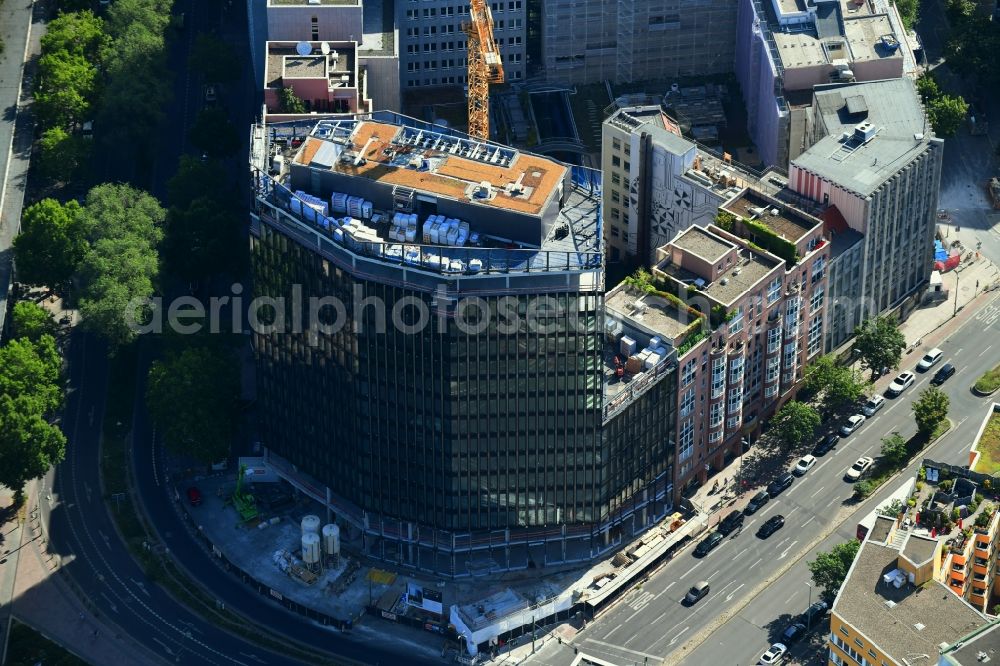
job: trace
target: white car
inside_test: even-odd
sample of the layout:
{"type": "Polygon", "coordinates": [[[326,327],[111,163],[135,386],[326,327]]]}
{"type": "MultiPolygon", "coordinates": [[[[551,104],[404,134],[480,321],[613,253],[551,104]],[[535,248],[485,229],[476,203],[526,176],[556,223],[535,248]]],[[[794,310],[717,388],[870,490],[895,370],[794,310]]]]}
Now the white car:
{"type": "Polygon", "coordinates": [[[917,371],[924,372],[928,370],[940,361],[943,357],[943,351],[938,348],[933,348],[924,355],[917,365],[917,371]]]}
{"type": "Polygon", "coordinates": [[[873,416],[877,411],[883,407],[886,401],[885,397],[881,395],[874,395],[866,402],[862,409],[863,414],[867,417],[873,416]]]}
{"type": "Polygon", "coordinates": [[[911,372],[906,371],[899,374],[888,387],[887,392],[894,397],[900,395],[904,390],[912,385],[915,381],[915,375],[911,372]]]}
{"type": "Polygon", "coordinates": [[[847,437],[859,428],[865,420],[865,416],[860,414],[855,414],[848,418],[847,422],[840,427],[840,433],[843,437],[847,437]]]}
{"type": "Polygon", "coordinates": [[[760,658],[757,666],[770,666],[782,663],[788,650],[784,644],[780,643],[774,643],[760,658]]]}
{"type": "Polygon", "coordinates": [[[805,455],[797,463],[793,471],[796,475],[801,476],[810,470],[816,463],[817,459],[812,455],[805,455]]]}
{"type": "Polygon", "coordinates": [[[870,470],[874,462],[873,458],[869,457],[861,457],[846,471],[845,478],[849,481],[857,481],[866,473],[870,470]]]}

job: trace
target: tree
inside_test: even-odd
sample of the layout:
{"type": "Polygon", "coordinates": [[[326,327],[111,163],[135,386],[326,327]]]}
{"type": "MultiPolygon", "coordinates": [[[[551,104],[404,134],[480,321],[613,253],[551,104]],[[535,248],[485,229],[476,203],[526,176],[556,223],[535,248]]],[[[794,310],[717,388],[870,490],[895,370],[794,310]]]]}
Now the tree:
{"type": "Polygon", "coordinates": [[[21,223],[21,231],[14,241],[14,256],[19,280],[28,284],[56,287],[67,284],[76,271],[87,249],[82,208],[75,200],[62,204],[53,199],[44,199],[24,210],[21,223]]]}
{"type": "Polygon", "coordinates": [[[23,498],[23,486],[28,480],[42,476],[54,465],[63,460],[65,454],[66,438],[59,428],[49,423],[36,411],[29,397],[1,394],[0,399],[0,482],[15,491],[15,503],[19,505],[23,498]]]}
{"type": "Polygon", "coordinates": [[[39,150],[37,162],[40,173],[49,181],[58,182],[66,182],[72,180],[73,176],[80,164],[87,158],[91,142],[82,137],[71,134],[61,127],[53,127],[44,131],[39,142],[39,150]]]}
{"type": "Polygon", "coordinates": [[[897,433],[896,433],[882,439],[881,454],[883,458],[886,462],[894,467],[898,466],[905,462],[909,454],[906,440],[897,433]]]}
{"type": "Polygon", "coordinates": [[[43,334],[51,334],[54,329],[54,323],[50,314],[46,309],[32,301],[19,301],[14,305],[12,316],[13,335],[17,338],[26,338],[33,342],[38,342],[43,334]]]}
{"type": "Polygon", "coordinates": [[[0,395],[12,396],[31,405],[33,411],[41,416],[51,416],[62,404],[63,394],[60,382],[62,367],[62,361],[56,348],[54,339],[49,335],[42,335],[36,343],[26,338],[14,339],[0,349],[0,395]]]}
{"type": "Polygon", "coordinates": [[[903,23],[904,27],[909,30],[913,28],[917,21],[919,9],[919,0],[895,0],[895,4],[903,23]]]}
{"type": "Polygon", "coordinates": [[[929,435],[934,432],[938,425],[947,418],[950,402],[948,397],[943,391],[936,387],[928,387],[921,392],[917,400],[912,403],[912,408],[919,432],[924,435],[929,435]]]}
{"type": "Polygon", "coordinates": [[[816,586],[822,589],[822,597],[828,603],[832,603],[845,579],[860,547],[860,541],[852,540],[836,546],[830,551],[818,553],[816,559],[808,563],[813,582],[816,586]]]}
{"type": "Polygon", "coordinates": [[[279,94],[280,107],[282,112],[292,114],[301,114],[306,112],[305,103],[295,93],[293,89],[289,87],[283,87],[279,94]]]}
{"type": "Polygon", "coordinates": [[[121,184],[104,184],[91,189],[87,196],[84,216],[90,245],[80,267],[83,290],[80,301],[80,310],[85,324],[107,340],[113,347],[134,340],[136,333],[125,317],[133,310],[132,305],[152,296],[159,273],[159,256],[156,245],[162,240],[165,212],[157,200],[149,194],[121,184]]]}
{"type": "Polygon", "coordinates": [[[195,200],[186,208],[172,208],[168,211],[166,234],[163,253],[165,263],[171,274],[189,282],[199,280],[215,274],[224,273],[237,274],[242,268],[240,260],[243,255],[243,245],[238,236],[244,219],[231,208],[227,208],[208,197],[202,197],[195,200]]]}
{"type": "Polygon", "coordinates": [[[167,182],[167,201],[172,208],[185,208],[197,199],[204,197],[210,197],[221,204],[233,205],[233,201],[239,196],[233,184],[227,180],[224,169],[212,161],[202,161],[190,155],[181,155],[177,173],[167,182]]]}
{"type": "Polygon", "coordinates": [[[868,385],[862,381],[858,381],[853,370],[849,367],[839,365],[832,354],[819,357],[813,363],[806,367],[805,374],[805,386],[807,390],[815,395],[817,399],[830,408],[835,409],[844,404],[857,401],[865,391],[868,385]]]}
{"type": "Polygon", "coordinates": [[[91,112],[91,106],[96,94],[97,72],[95,66],[84,56],[61,51],[42,55],[38,63],[38,75],[33,108],[43,125],[47,127],[69,127],[72,123],[85,121],[91,112]]]}
{"type": "Polygon", "coordinates": [[[935,79],[929,73],[925,73],[920,75],[916,81],[917,90],[921,97],[922,101],[926,102],[938,98],[941,93],[938,85],[935,79]]]}
{"type": "MultiPolygon", "coordinates": [[[[104,20],[89,11],[67,11],[66,0],[62,0],[61,5],[62,13],[47,24],[45,33],[40,40],[42,53],[53,53],[61,51],[83,57],[92,63],[99,64],[110,44],[110,39],[105,30],[104,20]]],[[[85,6],[90,6],[90,1],[79,3],[85,6]]]]}
{"type": "Polygon", "coordinates": [[[229,44],[209,35],[202,33],[196,37],[189,58],[189,64],[192,69],[201,73],[203,80],[209,83],[227,83],[237,80],[241,73],[241,62],[236,52],[229,44]]]}
{"type": "Polygon", "coordinates": [[[791,447],[806,441],[813,435],[815,430],[820,425],[820,416],[811,406],[795,401],[788,401],[775,415],[772,422],[773,428],[777,433],[783,444],[787,447],[791,447]]]}
{"type": "Polygon", "coordinates": [[[859,355],[864,366],[871,371],[880,371],[885,367],[897,368],[906,344],[905,338],[898,328],[898,323],[895,318],[884,316],[878,316],[867,320],[855,329],[854,352],[859,355]]]}
{"type": "Polygon", "coordinates": [[[241,144],[241,138],[235,127],[230,121],[226,112],[221,107],[210,107],[200,111],[190,131],[190,140],[195,146],[209,157],[215,159],[229,157],[239,151],[241,144]]]}
{"type": "Polygon", "coordinates": [[[927,114],[936,135],[943,137],[953,137],[962,126],[967,116],[969,107],[963,98],[959,96],[943,95],[927,103],[927,114]]]}
{"type": "Polygon", "coordinates": [[[146,402],[153,420],[163,434],[166,445],[174,452],[207,463],[227,457],[234,432],[239,384],[238,370],[230,350],[192,346],[150,366],[146,402]]]}

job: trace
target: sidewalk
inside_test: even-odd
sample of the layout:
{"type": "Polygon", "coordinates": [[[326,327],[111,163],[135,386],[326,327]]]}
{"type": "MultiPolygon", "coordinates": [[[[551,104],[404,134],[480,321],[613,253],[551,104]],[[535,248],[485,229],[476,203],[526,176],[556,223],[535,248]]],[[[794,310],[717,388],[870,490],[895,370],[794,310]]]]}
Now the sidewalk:
{"type": "MultiPolygon", "coordinates": [[[[15,515],[2,527],[6,560],[0,567],[0,602],[3,610],[0,614],[0,627],[5,639],[11,615],[41,631],[50,639],[92,664],[126,663],[133,665],[158,664],[162,662],[134,645],[129,638],[118,633],[115,628],[93,614],[72,588],[72,582],[60,573],[60,557],[47,552],[46,527],[40,523],[37,505],[36,481],[31,481],[26,488],[25,524],[19,524],[15,515]]],[[[7,488],[0,488],[0,506],[10,506],[12,493],[7,488]]]]}

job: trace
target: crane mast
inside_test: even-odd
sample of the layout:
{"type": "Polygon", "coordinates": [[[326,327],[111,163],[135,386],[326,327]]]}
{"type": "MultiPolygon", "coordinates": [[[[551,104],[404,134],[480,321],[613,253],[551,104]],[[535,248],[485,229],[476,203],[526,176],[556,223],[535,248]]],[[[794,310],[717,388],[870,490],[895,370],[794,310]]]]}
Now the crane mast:
{"type": "Polygon", "coordinates": [[[489,84],[494,83],[501,83],[505,80],[501,57],[493,33],[493,19],[487,0],[470,0],[470,21],[463,26],[467,37],[468,85],[468,134],[483,140],[489,140],[489,84]]]}

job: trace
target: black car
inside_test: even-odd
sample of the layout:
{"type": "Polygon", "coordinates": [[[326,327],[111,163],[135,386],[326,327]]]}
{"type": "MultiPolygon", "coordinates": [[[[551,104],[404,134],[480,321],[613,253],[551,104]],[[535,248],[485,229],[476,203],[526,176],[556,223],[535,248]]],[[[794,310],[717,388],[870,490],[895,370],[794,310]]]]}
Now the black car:
{"type": "Polygon", "coordinates": [[[800,618],[800,623],[804,624],[808,627],[811,627],[821,620],[829,608],[827,603],[823,601],[817,601],[807,608],[800,618]]]}
{"type": "Polygon", "coordinates": [[[768,485],[767,490],[768,494],[773,498],[788,488],[794,482],[794,476],[790,473],[785,473],[768,485]]]}
{"type": "Polygon", "coordinates": [[[694,553],[698,557],[703,557],[706,555],[724,540],[724,535],[717,531],[712,533],[700,542],[696,547],[694,553]]]}
{"type": "Polygon", "coordinates": [[[953,364],[947,363],[938,370],[932,378],[930,383],[933,385],[941,385],[957,371],[953,364]]]}
{"type": "Polygon", "coordinates": [[[725,535],[731,533],[743,524],[745,517],[743,513],[739,511],[733,511],[722,520],[720,522],[717,527],[717,531],[725,535]]]}
{"type": "Polygon", "coordinates": [[[767,538],[783,526],[785,522],[784,516],[780,514],[776,514],[762,524],[757,533],[760,538],[767,538]]]}
{"type": "Polygon", "coordinates": [[[781,642],[786,645],[790,645],[799,641],[805,634],[807,630],[805,625],[797,622],[788,626],[782,634],[782,638],[781,642]]]}
{"type": "Polygon", "coordinates": [[[748,503],[744,511],[746,515],[751,515],[767,504],[770,499],[770,496],[767,491],[763,490],[755,495],[748,503]]]}
{"type": "Polygon", "coordinates": [[[840,438],[834,433],[830,433],[817,443],[812,452],[813,456],[820,457],[834,449],[840,438]]]}

